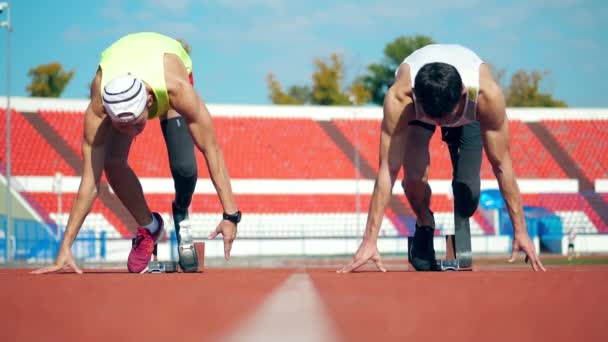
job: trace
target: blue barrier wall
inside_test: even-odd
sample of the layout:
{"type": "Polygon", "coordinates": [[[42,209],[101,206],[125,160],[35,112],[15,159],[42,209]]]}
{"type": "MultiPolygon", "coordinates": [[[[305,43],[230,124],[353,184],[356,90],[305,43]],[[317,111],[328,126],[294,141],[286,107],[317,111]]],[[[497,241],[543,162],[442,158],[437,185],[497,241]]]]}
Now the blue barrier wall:
{"type": "MultiPolygon", "coordinates": [[[[561,218],[551,211],[543,207],[527,206],[524,205],[524,217],[528,233],[532,239],[538,236],[541,246],[541,250],[553,253],[561,253],[562,245],[561,241],[563,236],[563,226],[561,218]]],[[[498,230],[501,235],[513,236],[513,226],[510,218],[503,198],[499,190],[492,189],[482,191],[480,197],[480,207],[485,210],[497,210],[499,214],[498,230]]]]}
{"type": "MultiPolygon", "coordinates": [[[[12,242],[14,245],[14,252],[13,259],[24,261],[53,260],[56,256],[59,250],[62,236],[54,236],[53,231],[49,229],[44,224],[33,220],[17,219],[13,219],[14,231],[14,238],[12,242]]],[[[98,233],[90,230],[81,230],[78,235],[73,245],[73,253],[75,258],[80,260],[95,259],[104,259],[106,251],[106,236],[105,232],[98,233]]],[[[3,260],[7,260],[7,230],[6,217],[0,214],[0,254],[3,260]]]]}

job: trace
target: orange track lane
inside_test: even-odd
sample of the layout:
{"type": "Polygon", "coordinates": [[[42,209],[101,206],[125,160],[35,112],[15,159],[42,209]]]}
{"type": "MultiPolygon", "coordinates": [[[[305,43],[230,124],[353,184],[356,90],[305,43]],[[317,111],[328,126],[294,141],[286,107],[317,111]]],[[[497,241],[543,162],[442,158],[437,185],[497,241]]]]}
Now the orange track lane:
{"type": "Polygon", "coordinates": [[[333,269],[209,269],[203,274],[135,275],[117,272],[88,273],[83,276],[64,274],[41,276],[28,275],[26,270],[0,270],[0,341],[21,341],[44,340],[102,342],[129,340],[204,341],[228,335],[259,308],[261,303],[292,274],[299,272],[309,273],[333,327],[341,341],[412,341],[574,341],[608,341],[607,325],[608,309],[608,266],[550,266],[547,273],[533,273],[524,266],[501,267],[480,265],[475,272],[416,273],[403,271],[336,274],[333,269]]]}
{"type": "Polygon", "coordinates": [[[336,326],[337,331],[344,341],[408,341],[460,341],[608,341],[608,266],[552,267],[545,273],[534,273],[527,270],[527,266],[509,267],[509,272],[496,271],[497,267],[485,267],[485,271],[471,272],[418,273],[412,272],[362,272],[344,275],[325,270],[312,272],[311,276],[336,326]]]}
{"type": "Polygon", "coordinates": [[[26,270],[12,270],[0,269],[0,341],[84,341],[99,342],[122,341],[201,341],[224,335],[227,331],[253,311],[274,288],[283,282],[292,270],[214,270],[199,274],[153,274],[135,275],[126,273],[102,271],[83,275],[63,274],[37,276],[28,274],[26,270]]]}

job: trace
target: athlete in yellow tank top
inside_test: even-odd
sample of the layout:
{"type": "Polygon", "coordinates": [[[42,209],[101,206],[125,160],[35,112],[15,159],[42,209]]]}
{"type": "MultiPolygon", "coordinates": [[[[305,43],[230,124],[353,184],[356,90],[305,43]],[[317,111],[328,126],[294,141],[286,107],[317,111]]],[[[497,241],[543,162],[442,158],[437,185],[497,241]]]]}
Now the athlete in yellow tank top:
{"type": "Polygon", "coordinates": [[[143,130],[149,118],[159,117],[162,131],[167,147],[176,194],[172,207],[174,222],[179,244],[180,265],[184,271],[197,270],[197,259],[192,245],[181,248],[183,244],[192,244],[192,238],[187,233],[185,223],[197,179],[197,170],[194,152],[194,145],[204,154],[210,176],[224,210],[223,216],[210,238],[223,235],[225,256],[228,260],[240,217],[231,187],[229,174],[214,132],[211,116],[205,104],[192,86],[192,64],[191,59],[178,41],[158,33],[144,32],[127,35],[115,42],[102,53],[97,72],[91,86],[91,99],[85,113],[84,140],[82,145],[83,173],[77,196],[72,207],[59,253],[53,265],[34,271],[40,273],[56,272],[67,266],[81,273],[72,256],[71,246],[98,193],[101,176],[104,171],[111,187],[139,225],[127,263],[129,271],[138,273],[145,272],[156,244],[165,234],[162,217],[149,209],[138,178],[127,163],[129,150],[134,137],[143,130]],[[179,232],[183,221],[184,231],[179,232]]]}
{"type": "Polygon", "coordinates": [[[170,106],[168,93],[164,75],[164,54],[174,54],[184,65],[188,74],[192,75],[192,61],[180,42],[161,34],[150,32],[143,32],[128,35],[118,40],[102,52],[99,65],[102,70],[101,88],[103,89],[110,81],[120,76],[131,75],[141,80],[150,87],[154,96],[154,105],[147,118],[153,118],[168,111],[170,106]]]}

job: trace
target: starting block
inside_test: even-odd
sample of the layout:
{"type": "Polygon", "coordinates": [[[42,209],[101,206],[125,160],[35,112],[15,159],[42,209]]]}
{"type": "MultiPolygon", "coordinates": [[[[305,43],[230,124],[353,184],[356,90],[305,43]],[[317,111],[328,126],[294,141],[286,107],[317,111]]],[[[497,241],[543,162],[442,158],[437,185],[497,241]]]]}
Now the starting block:
{"type": "Polygon", "coordinates": [[[168,261],[164,262],[160,261],[150,261],[148,267],[147,273],[173,273],[177,272],[177,262],[173,261],[168,261]]]}
{"type": "MultiPolygon", "coordinates": [[[[178,272],[181,273],[185,271],[178,267],[178,262],[174,261],[157,261],[157,250],[156,245],[153,252],[153,260],[149,262],[148,269],[147,273],[174,273],[178,272]]],[[[204,264],[205,242],[195,242],[194,245],[198,261],[198,265],[197,269],[194,273],[200,273],[204,272],[204,264]]]]}
{"type": "MultiPolygon", "coordinates": [[[[436,271],[472,271],[472,254],[470,228],[469,218],[462,217],[455,212],[454,213],[455,235],[446,235],[446,260],[436,260],[436,271]]],[[[408,237],[408,251],[411,250],[413,242],[413,237],[408,237]]],[[[408,261],[411,262],[409,251],[408,253],[408,261]]]]}
{"type": "Polygon", "coordinates": [[[439,271],[472,271],[472,267],[465,267],[461,266],[460,261],[459,259],[451,259],[449,260],[437,260],[436,266],[436,270],[439,271]]]}
{"type": "Polygon", "coordinates": [[[436,266],[436,271],[472,271],[472,253],[471,246],[470,225],[468,217],[462,217],[455,212],[454,213],[455,235],[446,235],[446,260],[438,260],[436,266]]]}

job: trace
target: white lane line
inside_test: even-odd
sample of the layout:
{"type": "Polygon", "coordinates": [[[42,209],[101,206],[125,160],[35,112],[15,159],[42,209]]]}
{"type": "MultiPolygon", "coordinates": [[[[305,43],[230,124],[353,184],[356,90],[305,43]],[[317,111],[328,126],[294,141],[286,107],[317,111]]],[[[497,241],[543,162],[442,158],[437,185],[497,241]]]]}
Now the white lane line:
{"type": "MultiPolygon", "coordinates": [[[[240,195],[274,195],[287,193],[291,195],[341,195],[372,194],[374,186],[373,179],[296,179],[245,179],[231,178],[233,193],[240,195]]],[[[533,179],[519,178],[518,183],[523,194],[551,193],[577,193],[579,189],[578,179],[533,179]]],[[[43,193],[55,193],[59,180],[54,176],[16,176],[14,180],[20,188],[28,192],[43,193]]],[[[169,177],[139,177],[145,194],[174,194],[173,179],[169,177]]],[[[452,195],[451,180],[443,179],[430,179],[429,183],[433,194],[452,195]]],[[[61,183],[61,193],[76,193],[80,183],[80,177],[74,176],[62,176],[61,183]]],[[[201,177],[196,185],[195,194],[215,194],[216,191],[212,183],[201,177]]],[[[492,179],[481,179],[481,189],[498,189],[498,182],[492,179]]],[[[401,182],[396,182],[392,190],[394,194],[403,194],[401,182]]]]}
{"type": "Polygon", "coordinates": [[[333,328],[332,323],[325,311],[321,300],[308,274],[304,273],[297,273],[292,275],[263,302],[259,309],[248,319],[234,330],[236,332],[224,340],[228,342],[287,341],[294,342],[305,341],[328,342],[337,342],[337,336],[333,328]]]}

